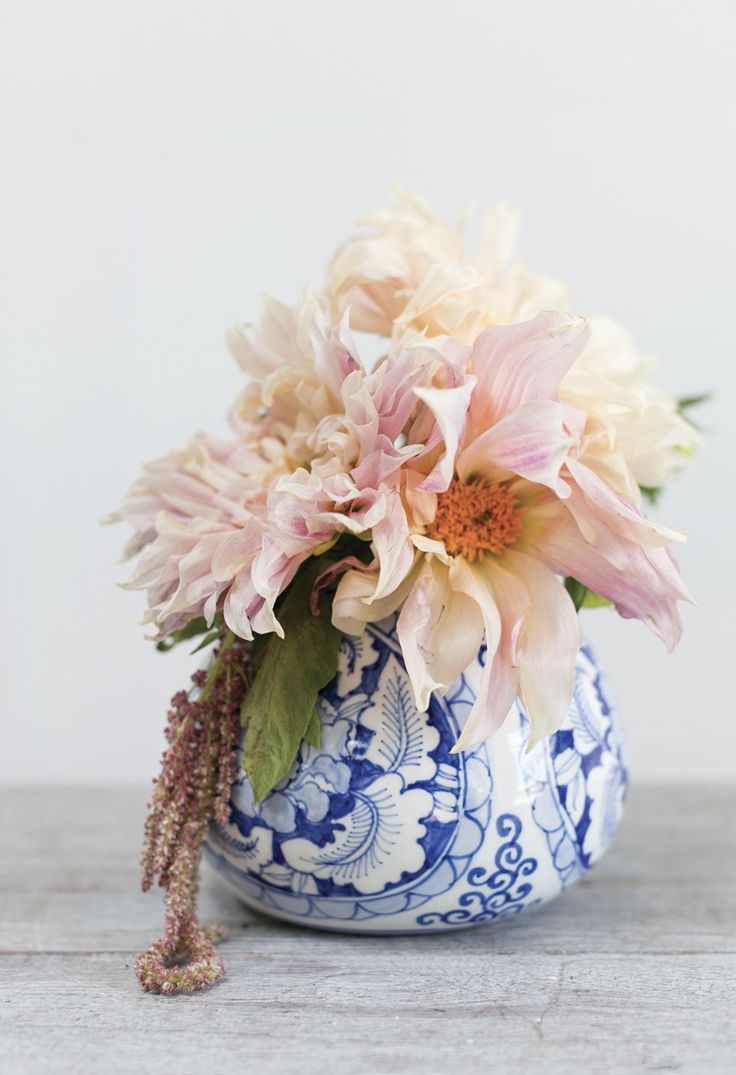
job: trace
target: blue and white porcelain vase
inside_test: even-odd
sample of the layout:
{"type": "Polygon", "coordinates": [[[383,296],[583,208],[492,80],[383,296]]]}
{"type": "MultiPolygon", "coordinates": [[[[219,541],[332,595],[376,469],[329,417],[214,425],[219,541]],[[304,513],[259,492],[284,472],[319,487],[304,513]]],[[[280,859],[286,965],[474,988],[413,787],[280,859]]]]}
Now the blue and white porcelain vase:
{"type": "Polygon", "coordinates": [[[424,933],[476,925],[540,905],[581,877],[605,852],[620,819],[627,782],[621,727],[604,678],[587,646],[578,655],[573,701],[563,728],[526,753],[529,721],[518,702],[498,734],[465,754],[450,753],[472,705],[485,655],[484,651],[443,697],[433,696],[428,713],[417,712],[392,621],[369,626],[362,636],[343,638],[338,675],[321,694],[321,747],[303,744],[290,776],[256,806],[244,774],[233,787],[230,825],[212,828],[206,845],[207,858],[248,906],[290,922],[324,929],[376,933],[424,933]]]}

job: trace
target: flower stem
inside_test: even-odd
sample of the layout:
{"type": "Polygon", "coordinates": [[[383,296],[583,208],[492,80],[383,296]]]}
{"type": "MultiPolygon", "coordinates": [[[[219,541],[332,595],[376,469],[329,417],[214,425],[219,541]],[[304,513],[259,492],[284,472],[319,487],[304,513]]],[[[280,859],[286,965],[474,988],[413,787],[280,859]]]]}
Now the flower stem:
{"type": "Polygon", "coordinates": [[[201,703],[206,701],[212,693],[226,653],[234,645],[236,637],[232,631],[228,631],[223,638],[218,654],[210,666],[207,674],[207,678],[197,697],[197,701],[201,703]]]}

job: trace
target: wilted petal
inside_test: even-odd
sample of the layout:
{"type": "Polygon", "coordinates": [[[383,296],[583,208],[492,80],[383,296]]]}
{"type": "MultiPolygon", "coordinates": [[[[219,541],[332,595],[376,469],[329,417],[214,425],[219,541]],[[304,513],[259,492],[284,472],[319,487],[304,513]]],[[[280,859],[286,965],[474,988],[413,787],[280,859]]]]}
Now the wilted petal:
{"type": "Polygon", "coordinates": [[[447,567],[440,562],[427,557],[422,564],[413,586],[401,609],[397,625],[397,630],[407,671],[411,680],[418,709],[423,712],[428,708],[431,693],[435,690],[444,691],[470,664],[477,654],[483,635],[483,620],[477,604],[465,594],[452,588],[447,567]]]}
{"type": "Polygon", "coordinates": [[[562,404],[546,400],[521,405],[517,411],[507,415],[465,447],[458,457],[457,468],[460,478],[465,482],[499,468],[510,471],[533,482],[547,485],[561,497],[569,496],[570,488],[560,475],[560,471],[575,440],[568,427],[566,409],[562,404]]]}
{"type": "Polygon", "coordinates": [[[680,638],[681,624],[676,601],[689,598],[677,571],[674,559],[668,550],[651,546],[642,547],[617,537],[609,546],[595,547],[586,540],[572,517],[564,512],[539,540],[538,551],[554,571],[562,575],[570,575],[598,594],[612,601],[621,616],[640,619],[659,636],[671,650],[680,638]]]}
{"type": "Polygon", "coordinates": [[[241,638],[248,640],[253,638],[252,626],[248,612],[253,611],[253,607],[259,596],[255,592],[249,573],[244,572],[235,578],[226,595],[223,607],[223,616],[227,627],[241,638]]]}
{"type": "Polygon", "coordinates": [[[259,329],[255,329],[248,323],[233,327],[227,334],[227,341],[231,353],[244,371],[255,377],[263,378],[285,363],[286,357],[294,353],[297,347],[297,321],[293,309],[266,295],[263,299],[262,317],[259,329]]]}
{"type": "Polygon", "coordinates": [[[475,342],[472,357],[472,372],[479,378],[467,422],[466,443],[487,430],[496,422],[525,403],[556,399],[561,380],[584,348],[588,334],[586,322],[581,318],[565,314],[542,313],[530,321],[515,325],[500,326],[483,331],[475,342]]]}
{"type": "Polygon", "coordinates": [[[361,368],[356,349],[349,327],[349,312],[345,312],[339,324],[333,327],[316,297],[308,291],[304,302],[310,304],[304,312],[305,321],[311,321],[310,327],[306,330],[314,357],[314,369],[319,381],[328,387],[334,397],[339,398],[342,384],[349,374],[361,368]]]}
{"type": "Polygon", "coordinates": [[[373,600],[380,600],[394,591],[412,568],[415,555],[404,508],[397,488],[385,488],[382,492],[384,503],[384,515],[372,528],[372,545],[379,564],[379,577],[373,600]]]}
{"type": "Polygon", "coordinates": [[[411,589],[415,573],[410,572],[398,587],[383,599],[375,600],[375,593],[378,581],[378,572],[364,572],[350,571],[341,578],[334,597],[332,607],[332,622],[336,628],[346,634],[360,635],[368,622],[380,622],[399,608],[411,589]]]}
{"type": "Polygon", "coordinates": [[[212,575],[218,581],[225,581],[231,579],[245,567],[250,565],[261,546],[263,527],[254,520],[252,524],[240,530],[234,531],[226,535],[218,545],[212,556],[212,575]]]}
{"type": "Polygon", "coordinates": [[[435,417],[445,445],[444,453],[431,472],[418,488],[431,492],[440,492],[447,489],[452,479],[457,451],[463,431],[468,407],[475,383],[475,378],[469,377],[459,387],[442,389],[427,387],[418,387],[414,389],[416,396],[425,403],[435,417]]]}
{"type": "Polygon", "coordinates": [[[569,459],[568,469],[582,495],[571,498],[570,508],[586,538],[594,544],[599,541],[599,528],[602,523],[625,539],[644,545],[662,546],[672,541],[683,541],[684,535],[662,526],[644,517],[635,506],[612,491],[600,477],[579,460],[569,459]]]}
{"type": "Polygon", "coordinates": [[[501,638],[502,628],[501,619],[492,586],[491,579],[482,561],[477,564],[471,564],[459,557],[452,561],[450,568],[450,581],[453,589],[465,594],[477,605],[481,612],[485,632],[486,652],[485,664],[481,672],[477,696],[462,732],[452,751],[457,752],[485,739],[498,730],[508,714],[508,708],[498,707],[499,696],[491,691],[491,681],[492,669],[501,638]]]}
{"type": "Polygon", "coordinates": [[[505,567],[516,575],[529,593],[529,605],[518,639],[516,650],[521,696],[531,723],[528,750],[542,738],[559,728],[568,713],[574,681],[576,656],[581,643],[580,624],[572,599],[555,573],[537,559],[514,551],[505,558],[505,567]]]}
{"type": "Polygon", "coordinates": [[[351,476],[356,486],[360,489],[377,489],[396,475],[399,470],[411,459],[422,453],[422,445],[409,445],[402,447],[396,447],[393,442],[382,434],[378,434],[375,440],[375,445],[373,449],[361,463],[351,471],[351,476]]]}

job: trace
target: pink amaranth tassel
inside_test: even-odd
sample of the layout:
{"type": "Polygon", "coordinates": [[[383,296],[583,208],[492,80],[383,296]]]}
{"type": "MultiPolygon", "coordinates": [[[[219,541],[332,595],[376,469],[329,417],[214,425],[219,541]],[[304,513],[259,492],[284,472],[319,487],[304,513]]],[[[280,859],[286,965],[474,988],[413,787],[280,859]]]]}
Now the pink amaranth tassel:
{"type": "Polygon", "coordinates": [[[240,734],[240,709],[250,678],[250,649],[230,634],[216,652],[209,670],[199,670],[191,677],[197,693],[193,699],[183,690],[173,696],[165,734],[169,745],[163,755],[160,775],[156,778],[145,825],[142,864],[142,890],[149,890],[156,879],[167,891],[164,935],[137,958],[136,970],[140,983],[149,992],[169,994],[200,990],[216,982],[225,972],[212,941],[223,934],[200,927],[196,914],[201,846],[211,819],[225,825],[228,821],[230,789],[237,775],[240,734]]]}

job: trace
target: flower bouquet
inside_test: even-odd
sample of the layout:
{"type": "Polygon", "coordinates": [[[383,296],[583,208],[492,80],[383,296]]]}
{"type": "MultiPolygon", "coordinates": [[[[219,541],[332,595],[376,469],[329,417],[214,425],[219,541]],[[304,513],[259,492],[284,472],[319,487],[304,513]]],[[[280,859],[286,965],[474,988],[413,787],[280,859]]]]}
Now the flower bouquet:
{"type": "Polygon", "coordinates": [[[211,934],[195,918],[202,843],[220,872],[247,902],[286,919],[331,928],[404,932],[467,925],[509,914],[555,894],[597,859],[616,826],[626,784],[620,730],[601,672],[581,638],[579,609],[612,605],[621,616],[643,620],[672,649],[681,631],[677,602],[689,599],[669,546],[683,536],[647,518],[644,507],[691,455],[699,436],[686,411],[697,399],[676,401],[648,384],[648,367],[620,326],[569,314],[567,290],[554,280],[534,275],[511,258],[516,219],[501,205],[486,216],[476,255],[417,198],[400,192],[393,208],[370,215],[331,260],[325,288],[290,307],[268,299],[259,326],[242,325],[229,333],[229,348],[248,379],[230,411],[231,438],[199,434],[175,452],[148,465],[113,517],[134,527],[127,554],[141,556],[128,587],[147,591],[147,623],[160,650],[191,641],[206,660],[171,703],[161,775],[156,779],[145,832],[143,887],[161,882],[167,898],[165,936],[138,959],[142,986],[164,992],[202,988],[223,973],[211,934]],[[353,332],[382,337],[382,357],[371,367],[361,362],[353,332]]]}

